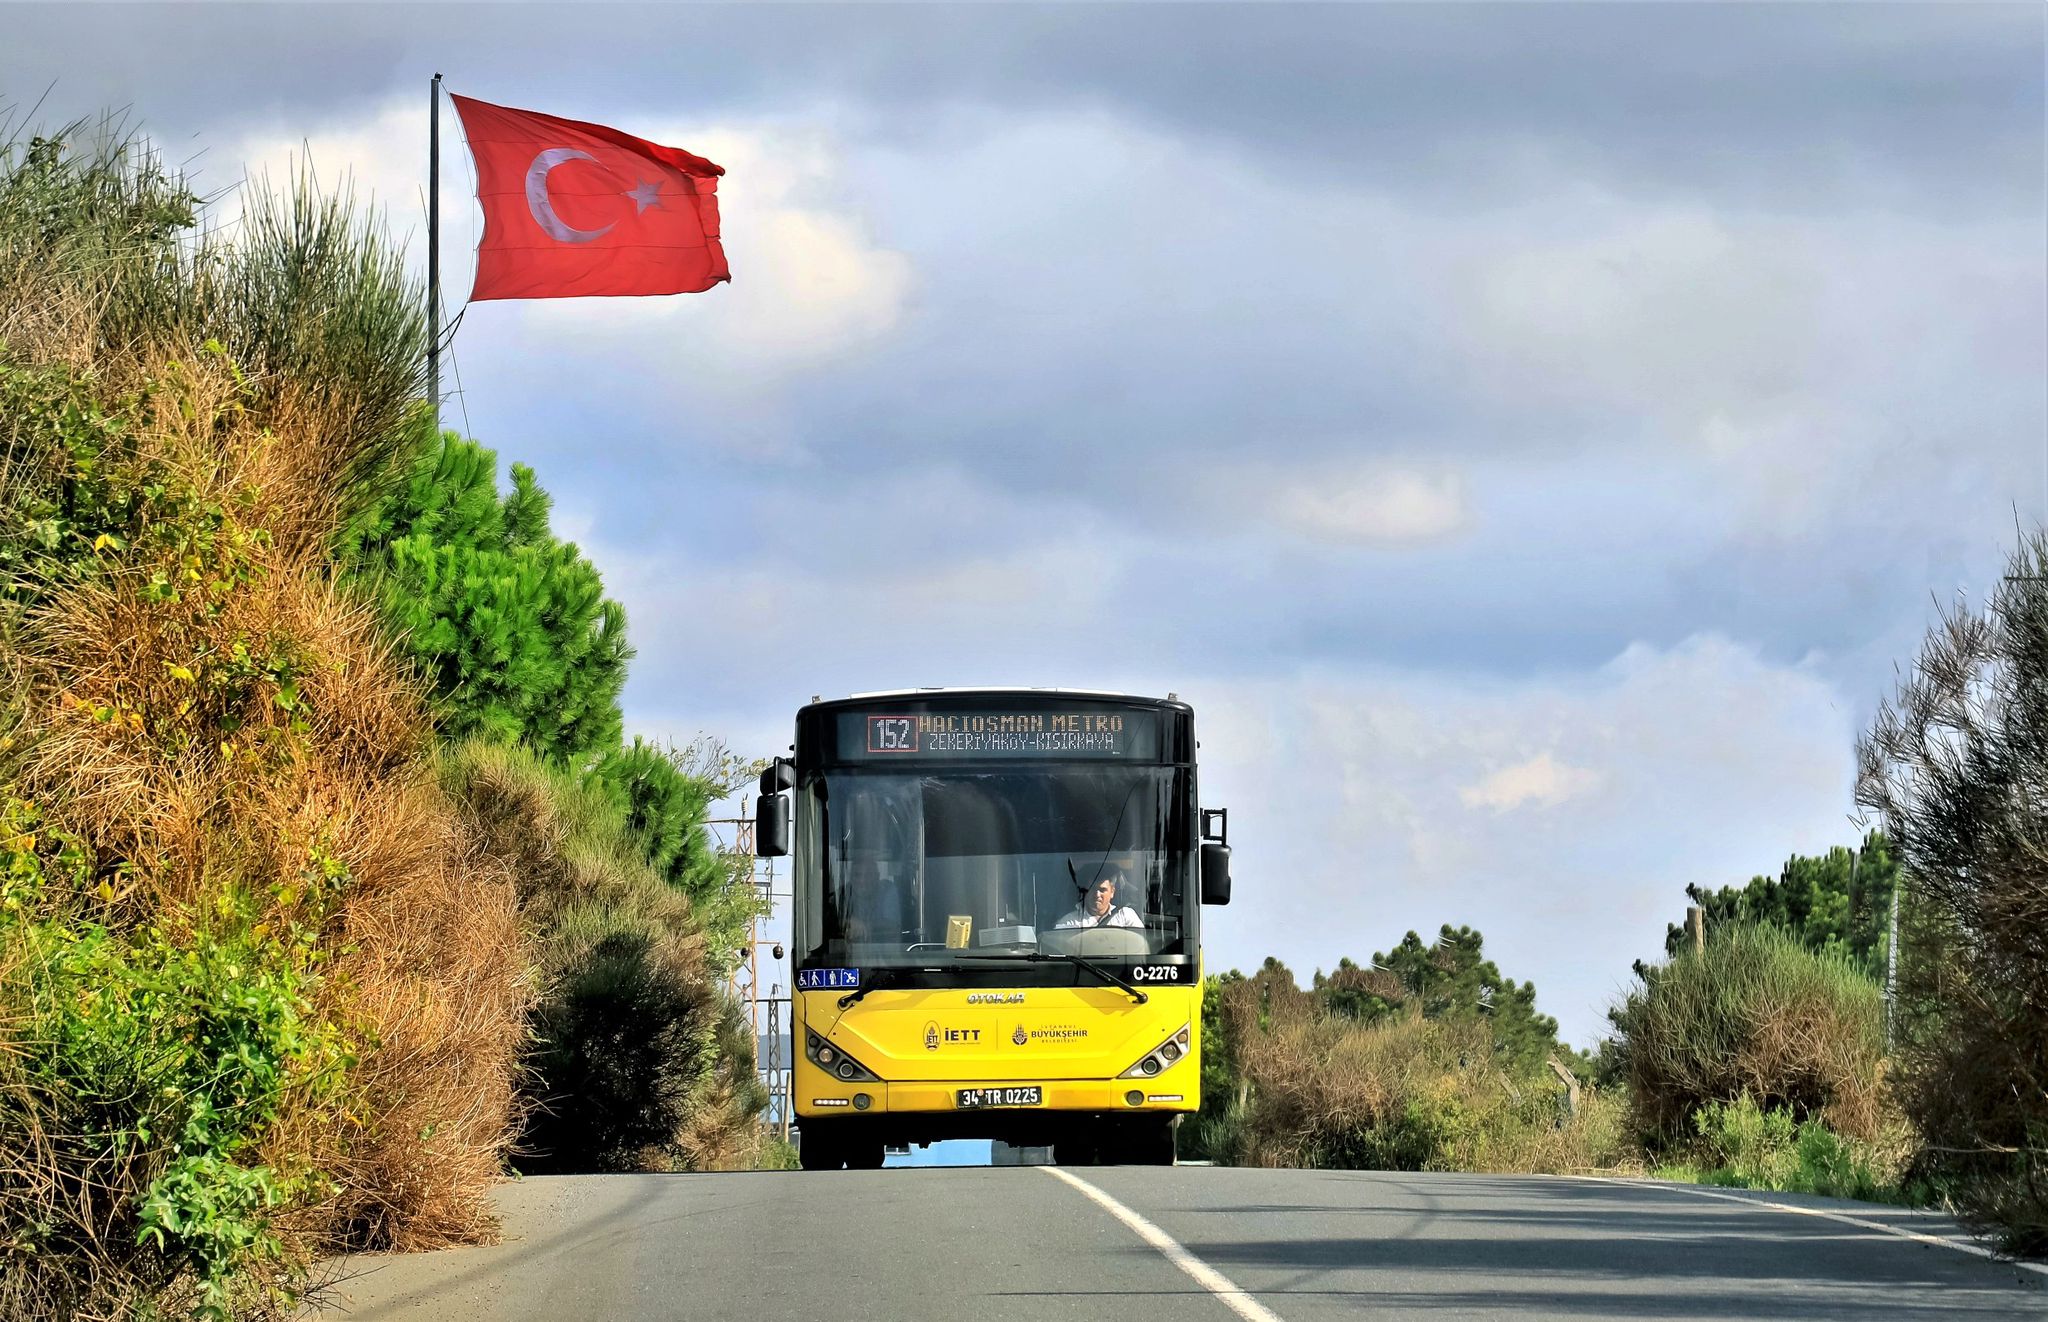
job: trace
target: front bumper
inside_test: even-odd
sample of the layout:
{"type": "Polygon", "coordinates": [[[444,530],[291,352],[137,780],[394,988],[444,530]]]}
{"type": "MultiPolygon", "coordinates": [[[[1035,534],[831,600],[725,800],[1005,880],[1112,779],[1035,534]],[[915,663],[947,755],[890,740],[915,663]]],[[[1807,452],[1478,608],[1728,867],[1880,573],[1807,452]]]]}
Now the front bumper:
{"type": "Polygon", "coordinates": [[[985,1079],[851,1083],[826,1078],[821,1071],[806,1068],[796,1071],[796,1113],[801,1117],[911,1115],[922,1116],[991,1117],[1003,1122],[1034,1114],[1188,1112],[1198,1109],[1199,1100],[1191,1070],[1169,1070],[1150,1079],[1081,1080],[985,1079]],[[962,1111],[957,1105],[957,1093],[964,1088],[997,1088],[1035,1085],[1043,1090],[1043,1104],[1029,1107],[993,1107],[962,1111]],[[866,1108],[856,1107],[857,1094],[868,1098],[866,1108]]]}

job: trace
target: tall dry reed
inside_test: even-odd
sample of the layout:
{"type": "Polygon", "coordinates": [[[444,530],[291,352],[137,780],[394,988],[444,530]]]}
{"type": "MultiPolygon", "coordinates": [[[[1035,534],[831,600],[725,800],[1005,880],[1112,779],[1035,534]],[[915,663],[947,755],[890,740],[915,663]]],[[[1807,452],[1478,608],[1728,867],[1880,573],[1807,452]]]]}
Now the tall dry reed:
{"type": "Polygon", "coordinates": [[[0,947],[0,1316],[114,1318],[150,1310],[255,1313],[289,1308],[291,1284],[312,1254],[343,1247],[421,1247],[489,1234],[484,1192],[517,1128],[520,1059],[532,995],[512,875],[467,830],[434,776],[428,714],[370,606],[336,584],[330,551],[340,527],[415,432],[424,319],[394,250],[336,198],[258,199],[236,245],[209,244],[191,229],[196,200],[132,142],[42,141],[0,147],[0,507],[0,669],[11,682],[0,759],[11,832],[0,845],[36,884],[19,888],[0,947]],[[240,1086],[214,1100],[241,1119],[224,1131],[179,1096],[107,1095],[94,1080],[151,1077],[147,1058],[77,1054],[114,1031],[146,1033],[159,1012],[166,1032],[258,1035],[260,1097],[240,1086]],[[119,978],[80,1011],[65,971],[95,968],[119,978]],[[272,1019],[235,1022],[239,978],[272,1019]],[[211,1178],[236,1216],[200,1225],[211,1178]],[[198,1166],[189,1150],[195,1123],[222,1137],[198,1166]],[[209,983],[153,982],[157,970],[193,969],[209,983]]]}

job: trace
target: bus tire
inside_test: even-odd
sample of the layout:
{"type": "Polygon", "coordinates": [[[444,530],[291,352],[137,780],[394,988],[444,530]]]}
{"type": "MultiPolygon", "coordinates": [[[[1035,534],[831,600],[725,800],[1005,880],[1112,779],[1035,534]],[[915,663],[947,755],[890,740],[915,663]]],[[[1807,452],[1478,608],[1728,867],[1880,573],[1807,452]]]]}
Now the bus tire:
{"type": "Polygon", "coordinates": [[[1141,1126],[1131,1135],[1129,1161],[1137,1165],[1170,1166],[1176,1165],[1176,1147],[1177,1127],[1172,1116],[1141,1126]]]}
{"type": "Polygon", "coordinates": [[[844,1155],[835,1135],[826,1126],[814,1123],[799,1132],[799,1162],[801,1169],[808,1171],[839,1170],[845,1163],[844,1155]]]}
{"type": "Polygon", "coordinates": [[[883,1143],[879,1140],[852,1139],[844,1147],[846,1167],[850,1170],[875,1170],[883,1167],[886,1155],[883,1143]]]}
{"type": "Polygon", "coordinates": [[[1055,1164],[1061,1166],[1087,1167],[1101,1164],[1102,1154],[1100,1145],[1094,1134],[1076,1130],[1059,1138],[1053,1145],[1053,1159],[1055,1164]]]}

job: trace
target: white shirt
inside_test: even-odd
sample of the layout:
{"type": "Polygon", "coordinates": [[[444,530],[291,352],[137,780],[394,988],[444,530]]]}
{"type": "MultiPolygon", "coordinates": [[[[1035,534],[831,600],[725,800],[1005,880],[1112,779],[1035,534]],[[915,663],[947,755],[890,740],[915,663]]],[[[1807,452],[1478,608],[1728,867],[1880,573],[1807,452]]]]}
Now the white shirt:
{"type": "Polygon", "coordinates": [[[1128,906],[1115,906],[1106,917],[1099,919],[1082,907],[1077,907],[1060,918],[1054,925],[1055,929],[1082,928],[1101,926],[1143,929],[1144,923],[1138,913],[1128,906]]]}

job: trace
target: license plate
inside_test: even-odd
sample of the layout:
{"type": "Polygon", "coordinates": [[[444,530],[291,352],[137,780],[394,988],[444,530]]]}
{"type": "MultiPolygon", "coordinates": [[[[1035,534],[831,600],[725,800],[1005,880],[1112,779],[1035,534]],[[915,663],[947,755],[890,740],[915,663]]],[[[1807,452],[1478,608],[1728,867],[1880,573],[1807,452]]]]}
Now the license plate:
{"type": "Polygon", "coordinates": [[[1043,1104],[1042,1088],[1038,1086],[998,1088],[962,1088],[957,1093],[957,1105],[959,1109],[975,1109],[991,1107],[1036,1106],[1043,1104]]]}

